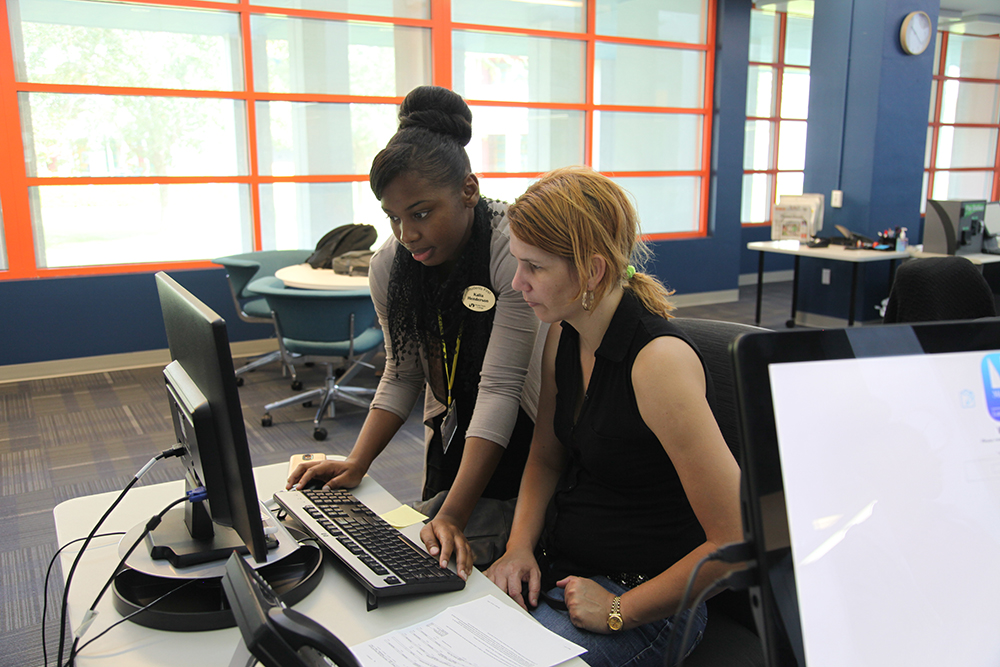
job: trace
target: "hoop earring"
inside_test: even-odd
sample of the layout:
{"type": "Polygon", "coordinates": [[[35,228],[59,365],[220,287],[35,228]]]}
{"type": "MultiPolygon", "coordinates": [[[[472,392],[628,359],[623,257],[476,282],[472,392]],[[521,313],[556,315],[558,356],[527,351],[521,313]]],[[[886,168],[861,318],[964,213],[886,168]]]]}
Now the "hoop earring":
{"type": "Polygon", "coordinates": [[[592,290],[587,290],[582,297],[581,304],[584,310],[589,312],[593,308],[595,299],[594,294],[592,290]]]}

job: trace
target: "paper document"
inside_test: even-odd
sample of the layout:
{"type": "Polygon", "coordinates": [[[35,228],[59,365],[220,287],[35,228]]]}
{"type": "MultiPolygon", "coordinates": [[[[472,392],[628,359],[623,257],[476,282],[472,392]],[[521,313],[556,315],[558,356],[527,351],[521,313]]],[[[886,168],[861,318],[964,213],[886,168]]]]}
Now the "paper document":
{"type": "Polygon", "coordinates": [[[479,667],[551,667],[583,653],[583,648],[551,632],[538,623],[506,605],[490,594],[476,600],[449,608],[427,621],[395,631],[350,648],[364,667],[479,667]]]}

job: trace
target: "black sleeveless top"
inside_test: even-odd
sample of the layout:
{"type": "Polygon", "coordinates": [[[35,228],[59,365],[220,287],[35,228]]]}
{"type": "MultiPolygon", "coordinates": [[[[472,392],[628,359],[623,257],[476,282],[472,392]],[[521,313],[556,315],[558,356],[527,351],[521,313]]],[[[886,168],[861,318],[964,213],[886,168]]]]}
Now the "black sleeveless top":
{"type": "MultiPolygon", "coordinates": [[[[550,505],[543,548],[557,573],[584,576],[624,573],[656,576],[705,541],[705,535],[686,497],[677,472],[658,439],[641,419],[630,375],[637,354],[657,336],[677,336],[698,352],[694,344],[676,325],[646,310],[632,293],[626,290],[597,352],[589,387],[574,425],[574,410],[583,389],[578,332],[564,321],[555,363],[556,401],[554,425],[556,435],[569,452],[569,462],[550,505]]],[[[710,377],[705,376],[711,398],[710,377]]]]}

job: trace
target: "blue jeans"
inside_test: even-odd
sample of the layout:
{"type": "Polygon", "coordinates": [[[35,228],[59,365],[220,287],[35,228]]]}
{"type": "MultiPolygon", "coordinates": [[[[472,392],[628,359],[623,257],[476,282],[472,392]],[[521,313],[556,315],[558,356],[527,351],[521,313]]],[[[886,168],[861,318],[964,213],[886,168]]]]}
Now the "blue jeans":
{"type": "MultiPolygon", "coordinates": [[[[612,634],[599,634],[580,629],[572,625],[568,612],[554,609],[541,599],[537,607],[531,612],[532,616],[548,629],[586,649],[587,653],[580,657],[591,667],[663,667],[668,642],[672,628],[677,625],[670,653],[677,654],[687,621],[695,623],[690,632],[691,638],[687,653],[696,646],[701,639],[707,620],[707,611],[704,604],[693,610],[632,629],[612,634]]],[[[592,579],[614,595],[620,595],[629,590],[601,575],[592,579]]],[[[557,587],[545,592],[551,597],[562,601],[564,590],[557,587]]]]}

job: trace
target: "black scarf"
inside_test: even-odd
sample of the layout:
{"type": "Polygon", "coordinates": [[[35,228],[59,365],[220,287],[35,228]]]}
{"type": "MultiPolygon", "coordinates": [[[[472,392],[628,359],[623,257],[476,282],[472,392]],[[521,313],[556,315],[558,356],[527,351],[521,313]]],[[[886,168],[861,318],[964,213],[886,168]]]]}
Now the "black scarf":
{"type": "Polygon", "coordinates": [[[481,198],[475,208],[470,238],[450,272],[446,276],[440,267],[427,267],[415,260],[402,244],[398,245],[391,269],[387,298],[390,342],[397,363],[422,348],[428,359],[429,383],[436,398],[444,404],[447,399],[447,386],[444,374],[444,363],[451,365],[460,335],[459,356],[452,397],[468,410],[475,404],[483,360],[489,340],[496,307],[484,312],[474,312],[463,304],[462,297],[466,288],[472,285],[484,286],[497,294],[490,278],[492,219],[503,214],[489,208],[489,200],[481,198]],[[448,360],[444,360],[442,341],[447,349],[448,360]]]}

